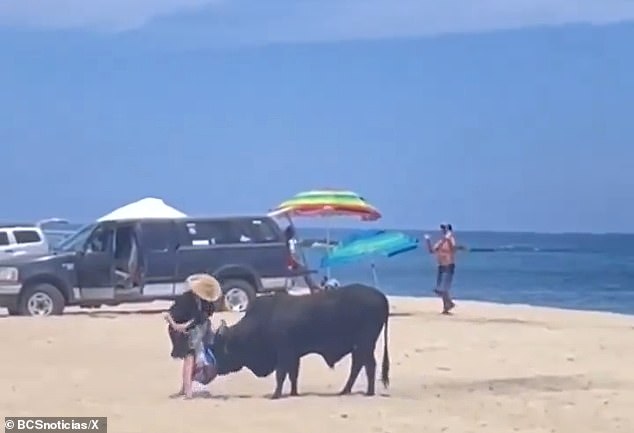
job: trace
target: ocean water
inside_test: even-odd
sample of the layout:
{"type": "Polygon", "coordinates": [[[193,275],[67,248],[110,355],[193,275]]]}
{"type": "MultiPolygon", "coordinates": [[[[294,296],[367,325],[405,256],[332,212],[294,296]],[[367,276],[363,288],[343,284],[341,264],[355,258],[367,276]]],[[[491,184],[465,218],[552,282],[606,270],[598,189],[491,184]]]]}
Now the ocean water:
{"type": "MultiPolygon", "coordinates": [[[[455,299],[460,299],[554,307],[572,309],[607,311],[634,315],[634,234],[563,234],[464,232],[455,232],[459,244],[467,247],[471,250],[458,252],[453,288],[455,299]]],[[[422,248],[390,258],[378,258],[374,261],[377,271],[379,287],[388,295],[433,296],[436,268],[435,259],[422,248]]],[[[358,263],[331,268],[331,276],[342,282],[373,282],[369,259],[358,263]]],[[[313,268],[318,269],[320,258],[326,253],[324,248],[306,248],[306,257],[313,268]]],[[[325,229],[298,229],[299,237],[306,239],[325,239],[325,229]]],[[[331,239],[342,239],[353,230],[331,230],[331,239]]],[[[423,232],[407,231],[412,235],[423,241],[423,232]]],[[[319,269],[321,277],[326,271],[319,269]]]]}

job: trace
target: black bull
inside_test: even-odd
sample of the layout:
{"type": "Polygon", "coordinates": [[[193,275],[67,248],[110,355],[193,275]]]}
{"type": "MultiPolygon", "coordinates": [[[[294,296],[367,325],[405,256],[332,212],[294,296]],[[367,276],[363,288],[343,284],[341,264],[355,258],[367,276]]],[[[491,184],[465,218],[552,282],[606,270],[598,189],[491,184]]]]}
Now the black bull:
{"type": "Polygon", "coordinates": [[[254,300],[242,319],[228,328],[224,322],[218,330],[213,343],[213,350],[216,357],[218,374],[223,375],[248,367],[257,377],[265,377],[276,371],[276,386],[272,398],[280,398],[287,374],[290,380],[292,396],[298,395],[297,384],[301,356],[313,353],[320,354],[331,369],[347,354],[352,354],[351,370],[341,394],[349,394],[363,366],[367,376],[367,395],[375,395],[376,362],[374,351],[382,327],[384,331],[384,342],[381,378],[384,388],[389,385],[388,323],[389,315],[389,304],[385,295],[375,288],[359,284],[341,286],[337,291],[320,292],[304,296],[278,295],[260,297],[254,300]]]}

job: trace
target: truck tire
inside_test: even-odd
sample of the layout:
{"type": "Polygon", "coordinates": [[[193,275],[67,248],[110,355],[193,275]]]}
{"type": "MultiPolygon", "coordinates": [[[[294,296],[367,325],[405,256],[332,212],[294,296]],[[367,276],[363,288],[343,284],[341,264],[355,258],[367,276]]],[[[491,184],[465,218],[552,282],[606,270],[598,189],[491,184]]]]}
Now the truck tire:
{"type": "Polygon", "coordinates": [[[229,279],[221,283],[222,288],[224,295],[224,310],[234,312],[243,312],[247,309],[251,302],[256,296],[256,291],[252,284],[247,281],[240,279],[229,279]]]}
{"type": "Polygon", "coordinates": [[[20,315],[31,316],[39,316],[62,315],[65,305],[65,300],[61,292],[53,285],[47,283],[43,283],[27,287],[21,295],[18,307],[20,315]]]}

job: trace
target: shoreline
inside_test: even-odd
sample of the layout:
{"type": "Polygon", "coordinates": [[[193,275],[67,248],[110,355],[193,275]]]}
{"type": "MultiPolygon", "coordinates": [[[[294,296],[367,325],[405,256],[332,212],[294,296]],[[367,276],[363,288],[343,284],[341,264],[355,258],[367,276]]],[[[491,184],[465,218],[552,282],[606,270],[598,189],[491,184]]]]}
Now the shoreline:
{"type": "MultiPolygon", "coordinates": [[[[630,321],[634,327],[634,314],[630,314],[600,310],[555,307],[520,303],[505,303],[455,298],[456,306],[454,313],[448,317],[448,321],[453,317],[459,317],[462,312],[484,311],[491,312],[516,312],[522,314],[555,316],[586,317],[594,316],[598,318],[611,318],[630,321]]],[[[74,306],[66,307],[63,315],[55,317],[63,317],[69,313],[73,315],[80,313],[91,314],[123,312],[129,314],[136,312],[140,314],[154,312],[159,313],[165,311],[171,305],[171,301],[154,301],[138,303],[126,303],[116,306],[103,306],[99,308],[85,308],[74,306]]],[[[432,296],[423,297],[400,295],[386,295],[390,303],[391,313],[399,314],[399,304],[416,305],[415,312],[432,314],[437,313],[440,307],[440,299],[432,296]]],[[[289,293],[294,296],[300,296],[308,293],[308,287],[299,287],[289,293]]],[[[6,309],[0,307],[0,319],[10,318],[6,309]]],[[[229,315],[238,313],[225,313],[229,315]]],[[[15,318],[24,318],[19,316],[15,318]]]]}
{"type": "MultiPolygon", "coordinates": [[[[634,319],[634,313],[631,314],[612,311],[584,309],[569,307],[557,307],[545,305],[528,304],[519,302],[515,303],[510,303],[487,301],[456,297],[454,300],[457,303],[476,306],[491,307],[529,308],[548,310],[571,312],[604,314],[622,316],[634,319]]],[[[439,298],[432,296],[391,295],[386,294],[389,300],[401,300],[414,301],[421,300],[426,302],[439,301],[439,298]]],[[[288,293],[295,295],[300,295],[309,293],[309,288],[305,286],[297,286],[288,293]]]]}
{"type": "MultiPolygon", "coordinates": [[[[549,313],[592,314],[602,316],[611,316],[634,320],[634,314],[623,313],[603,310],[595,310],[575,308],[558,307],[521,303],[509,303],[475,300],[463,298],[454,298],[457,308],[461,305],[470,305],[474,307],[491,308],[491,309],[502,308],[521,311],[530,310],[538,310],[549,313]]],[[[403,300],[412,301],[421,300],[429,302],[439,302],[439,298],[429,297],[420,297],[400,295],[389,295],[387,299],[403,300]]]]}

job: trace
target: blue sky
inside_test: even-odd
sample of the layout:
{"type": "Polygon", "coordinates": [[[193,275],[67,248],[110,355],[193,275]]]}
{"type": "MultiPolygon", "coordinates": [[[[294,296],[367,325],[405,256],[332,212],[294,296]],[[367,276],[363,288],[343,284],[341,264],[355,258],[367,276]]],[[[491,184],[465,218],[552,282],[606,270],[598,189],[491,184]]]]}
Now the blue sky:
{"type": "Polygon", "coordinates": [[[0,182],[3,186],[0,220],[33,219],[56,216],[87,222],[127,202],[154,195],[191,214],[262,212],[298,191],[327,186],[354,189],[380,208],[385,216],[378,225],[393,227],[430,227],[449,219],[459,229],[557,231],[634,231],[634,121],[634,23],[634,2],[623,0],[485,0],[478,2],[416,0],[274,0],[266,3],[249,0],[91,0],[11,0],[0,3],[0,182]]]}

